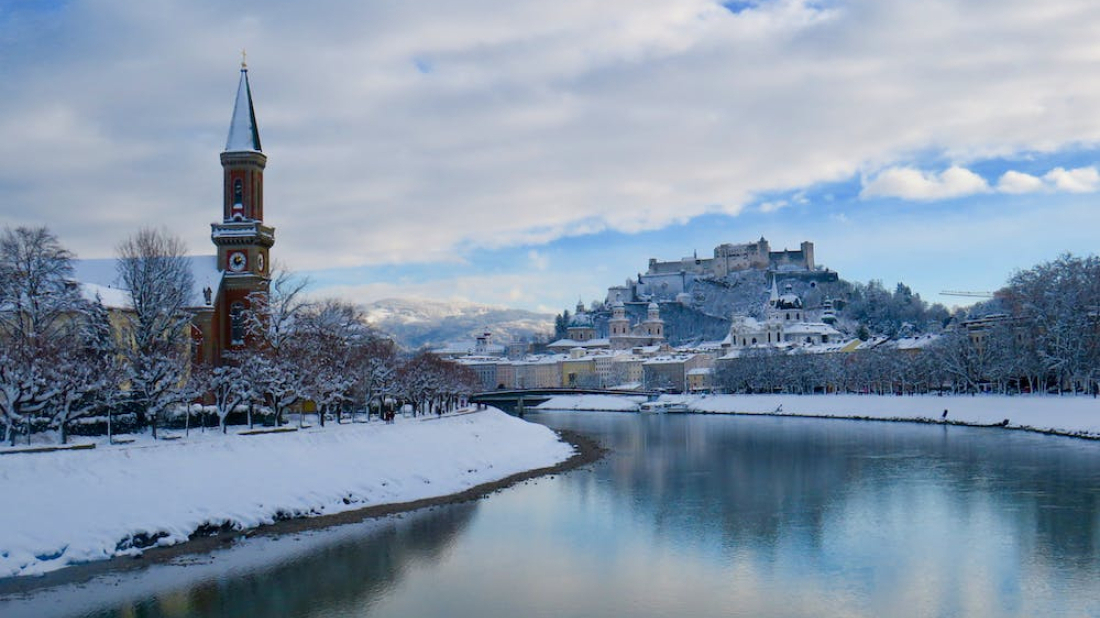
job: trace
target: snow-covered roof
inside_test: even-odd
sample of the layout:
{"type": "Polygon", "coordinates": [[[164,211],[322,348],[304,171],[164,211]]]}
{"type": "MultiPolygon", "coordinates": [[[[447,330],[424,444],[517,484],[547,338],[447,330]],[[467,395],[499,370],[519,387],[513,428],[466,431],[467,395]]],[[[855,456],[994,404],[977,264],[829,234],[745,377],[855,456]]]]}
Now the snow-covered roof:
{"type": "MultiPolygon", "coordinates": [[[[74,277],[82,286],[91,285],[92,297],[97,290],[100,294],[106,306],[129,307],[128,291],[121,285],[117,270],[117,260],[113,258],[73,260],[74,277]],[[120,304],[122,295],[127,297],[125,304],[120,304]],[[114,296],[116,300],[108,301],[108,296],[114,296]]],[[[198,255],[185,258],[192,275],[193,283],[188,302],[190,307],[195,308],[208,306],[203,293],[205,288],[209,288],[216,294],[223,274],[217,269],[217,255],[198,255]]]]}
{"type": "Polygon", "coordinates": [[[112,309],[132,309],[132,304],[130,296],[127,291],[115,288],[89,283],[79,282],[81,294],[85,300],[94,302],[98,299],[105,308],[112,309]]]}
{"type": "Polygon", "coordinates": [[[547,345],[547,348],[555,350],[567,350],[577,348],[591,349],[596,348],[608,348],[610,345],[610,340],[607,338],[597,338],[584,341],[578,341],[567,338],[563,338],[555,341],[547,345]]]}
{"type": "Polygon", "coordinates": [[[743,332],[747,333],[760,331],[762,328],[759,321],[753,317],[740,315],[732,317],[730,332],[743,332]]]}
{"type": "Polygon", "coordinates": [[[458,364],[467,365],[474,365],[497,364],[500,362],[501,358],[497,356],[467,356],[454,359],[458,364]]]}
{"type": "Polygon", "coordinates": [[[247,68],[242,66],[240,80],[225,150],[225,152],[235,152],[262,151],[248,80],[247,68]]]}
{"type": "Polygon", "coordinates": [[[859,344],[855,349],[860,351],[873,349],[885,343],[889,338],[882,336],[876,336],[859,344]]]}
{"type": "Polygon", "coordinates": [[[554,349],[571,349],[578,346],[579,342],[568,338],[563,338],[547,344],[547,348],[554,349]]]}
{"type": "Polygon", "coordinates": [[[922,350],[932,345],[939,339],[938,335],[928,334],[915,337],[906,337],[898,339],[894,342],[894,346],[899,350],[922,350]]]}
{"type": "Polygon", "coordinates": [[[431,350],[434,354],[441,355],[455,355],[472,356],[476,354],[483,356],[502,356],[505,352],[505,346],[497,344],[480,344],[475,340],[463,341],[449,342],[431,350]]]}
{"type": "Polygon", "coordinates": [[[643,364],[648,365],[671,364],[681,364],[686,362],[691,359],[693,355],[675,355],[671,356],[659,356],[645,360],[643,364]]]}
{"type": "Polygon", "coordinates": [[[555,365],[560,362],[569,359],[567,355],[556,355],[530,356],[523,359],[500,363],[514,366],[535,365],[555,365]]]}
{"type": "Polygon", "coordinates": [[[838,335],[841,333],[834,328],[822,322],[801,322],[792,324],[783,329],[784,335],[788,334],[803,335],[838,335]]]}

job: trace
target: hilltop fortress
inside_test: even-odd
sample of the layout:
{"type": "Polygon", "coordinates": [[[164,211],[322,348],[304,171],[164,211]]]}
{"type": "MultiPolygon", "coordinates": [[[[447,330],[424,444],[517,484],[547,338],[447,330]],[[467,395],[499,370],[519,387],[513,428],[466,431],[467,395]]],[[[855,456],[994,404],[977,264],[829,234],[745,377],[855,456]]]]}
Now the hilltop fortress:
{"type": "Polygon", "coordinates": [[[815,266],[813,242],[803,241],[798,250],[772,251],[767,240],[761,237],[758,241],[738,244],[727,243],[715,247],[712,258],[687,257],[674,261],[660,261],[651,257],[646,274],[639,273],[636,279],[628,279],[624,285],[609,287],[606,302],[677,302],[690,306],[695,281],[702,280],[721,282],[731,280],[730,276],[747,271],[755,271],[810,281],[824,282],[838,280],[835,272],[815,266]]]}

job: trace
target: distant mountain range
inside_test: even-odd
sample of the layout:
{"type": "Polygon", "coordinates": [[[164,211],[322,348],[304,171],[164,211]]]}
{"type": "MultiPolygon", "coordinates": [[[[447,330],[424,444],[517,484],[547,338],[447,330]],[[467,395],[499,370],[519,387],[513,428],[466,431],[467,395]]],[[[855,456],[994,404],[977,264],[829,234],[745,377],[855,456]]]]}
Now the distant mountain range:
{"type": "Polygon", "coordinates": [[[486,331],[492,334],[494,343],[506,344],[510,342],[526,340],[538,335],[549,335],[553,333],[554,315],[464,302],[446,302],[408,298],[404,299],[383,299],[365,306],[367,321],[376,328],[392,336],[400,346],[411,349],[427,346],[436,346],[451,342],[469,340],[486,331]]]}

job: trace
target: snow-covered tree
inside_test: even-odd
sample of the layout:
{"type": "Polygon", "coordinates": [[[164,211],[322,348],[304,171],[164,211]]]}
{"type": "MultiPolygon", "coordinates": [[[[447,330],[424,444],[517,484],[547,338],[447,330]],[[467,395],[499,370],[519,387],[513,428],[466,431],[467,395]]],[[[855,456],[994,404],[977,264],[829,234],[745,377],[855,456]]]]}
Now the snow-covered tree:
{"type": "Polygon", "coordinates": [[[124,368],[106,308],[97,300],[87,304],[87,311],[83,314],[77,340],[72,340],[59,350],[49,371],[49,379],[56,391],[50,406],[52,413],[51,425],[59,430],[61,444],[67,443],[69,424],[80,418],[106,413],[111,415],[113,406],[121,400],[120,386],[124,376],[124,368]]]}
{"type": "Polygon", "coordinates": [[[1033,350],[1046,372],[1054,378],[1058,388],[1076,388],[1080,385],[1095,381],[1100,363],[1100,258],[1093,256],[1082,258],[1066,254],[1056,259],[1016,273],[1002,292],[1006,305],[1028,325],[1033,342],[1033,350]]]}
{"type": "Polygon", "coordinates": [[[354,358],[354,349],[360,339],[367,336],[367,327],[361,311],[352,304],[336,300],[327,300],[313,306],[302,313],[295,327],[294,348],[298,357],[304,364],[304,395],[317,405],[320,425],[324,426],[326,414],[332,412],[340,413],[342,405],[351,400],[351,389],[357,375],[351,364],[354,358]]]}
{"type": "Polygon", "coordinates": [[[393,394],[395,385],[395,376],[398,366],[397,348],[393,340],[380,336],[376,336],[359,344],[354,350],[354,359],[350,367],[354,368],[357,380],[353,388],[361,405],[368,411],[368,419],[370,409],[375,406],[381,411],[385,398],[393,394]]]}
{"type": "Polygon", "coordinates": [[[126,358],[132,401],[140,407],[140,418],[152,427],[152,436],[156,438],[158,419],[169,407],[186,401],[187,395],[183,388],[189,361],[190,305],[193,280],[183,240],[154,229],[143,229],[120,244],[118,248],[118,274],[124,288],[129,291],[133,311],[126,314],[123,351],[126,358]]]}
{"type": "Polygon", "coordinates": [[[305,297],[308,280],[278,266],[273,269],[273,274],[267,291],[249,295],[249,307],[245,314],[246,333],[256,352],[250,359],[251,366],[255,368],[254,376],[260,380],[259,390],[263,391],[273,408],[276,424],[281,425],[284,412],[303,398],[307,376],[306,368],[294,349],[298,323],[311,304],[305,297]]]}
{"type": "Polygon", "coordinates": [[[29,436],[34,418],[44,412],[58,392],[58,386],[53,377],[60,356],[69,347],[77,344],[87,307],[72,279],[72,256],[45,227],[31,228],[5,229],[0,236],[0,364],[0,418],[4,422],[7,442],[14,444],[18,427],[23,427],[29,436]]]}
{"type": "Polygon", "coordinates": [[[193,373],[194,388],[197,393],[202,393],[212,396],[221,431],[226,434],[228,416],[239,407],[248,404],[251,394],[251,388],[241,367],[229,362],[216,367],[205,367],[197,368],[193,373]]]}

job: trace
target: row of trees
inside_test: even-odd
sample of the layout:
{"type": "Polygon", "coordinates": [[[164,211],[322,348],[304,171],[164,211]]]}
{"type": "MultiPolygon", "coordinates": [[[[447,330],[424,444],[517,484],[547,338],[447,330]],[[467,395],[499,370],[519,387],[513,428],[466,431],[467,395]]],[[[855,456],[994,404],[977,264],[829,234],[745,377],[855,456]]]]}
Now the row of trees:
{"type": "Polygon", "coordinates": [[[941,337],[931,346],[922,350],[903,350],[885,347],[848,353],[820,354],[787,353],[776,348],[748,349],[740,358],[719,363],[714,375],[714,388],[733,393],[771,393],[778,392],[800,394],[840,392],[882,394],[944,392],[975,392],[983,388],[983,380],[970,365],[955,356],[961,352],[965,354],[970,345],[954,332],[941,337]]]}
{"type": "Polygon", "coordinates": [[[453,409],[463,396],[478,388],[477,376],[466,367],[442,359],[426,350],[403,355],[390,338],[384,337],[368,325],[359,307],[339,300],[310,301],[304,294],[306,281],[285,271],[276,271],[267,292],[250,295],[249,308],[241,317],[248,346],[227,354],[222,365],[197,370],[198,391],[210,394],[223,430],[229,413],[241,408],[270,410],[277,424],[282,423],[288,410],[310,401],[316,408],[321,426],[329,415],[341,421],[345,412],[380,412],[387,406],[409,404],[414,415],[453,409]]]}
{"type": "Polygon", "coordinates": [[[1095,256],[1081,257],[1065,254],[1057,259],[1014,274],[1005,288],[998,293],[998,300],[1013,322],[996,333],[994,343],[996,355],[1006,367],[1003,371],[1013,371],[1051,382],[1060,390],[1096,389],[1100,378],[1100,258],[1095,256]],[[1015,336],[1020,329],[1024,329],[1024,336],[1015,336]]]}
{"type": "Polygon", "coordinates": [[[305,297],[305,281],[283,272],[274,277],[269,294],[256,294],[242,319],[249,346],[228,355],[218,367],[193,366],[191,312],[193,279],[182,241],[157,230],[142,230],[118,246],[118,280],[129,295],[127,309],[109,312],[99,297],[90,298],[73,279],[73,257],[46,228],[20,228],[0,232],[0,417],[6,441],[14,445],[17,435],[58,429],[62,443],[75,422],[103,418],[110,433],[115,411],[126,410],[139,427],[149,427],[155,438],[159,424],[179,414],[187,427],[196,401],[211,403],[223,430],[233,410],[270,414],[282,423],[287,410],[311,400],[317,407],[322,425],[328,413],[340,419],[347,410],[371,411],[398,400],[412,404],[414,413],[451,407],[477,383],[471,372],[427,353],[401,354],[392,342],[369,328],[357,306],[334,300],[314,302],[305,297]]]}

